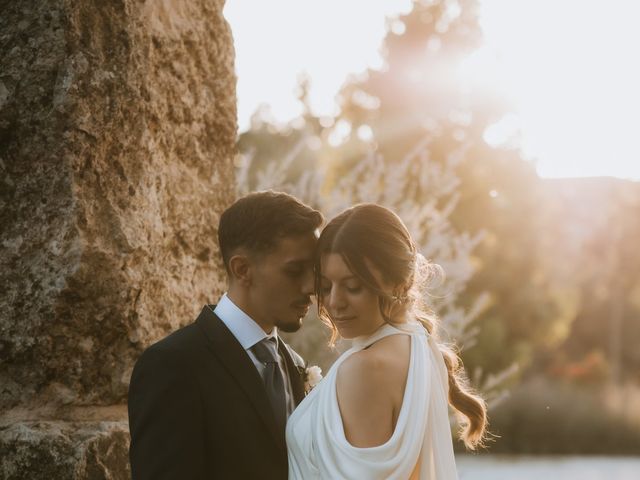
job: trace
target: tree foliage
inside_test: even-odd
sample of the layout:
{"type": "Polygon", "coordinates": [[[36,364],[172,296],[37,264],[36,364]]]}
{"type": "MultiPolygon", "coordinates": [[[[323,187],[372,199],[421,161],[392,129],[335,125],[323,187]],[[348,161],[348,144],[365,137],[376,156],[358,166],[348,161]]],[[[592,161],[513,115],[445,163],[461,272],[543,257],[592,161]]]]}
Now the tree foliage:
{"type": "Polygon", "coordinates": [[[465,72],[465,63],[482,42],[475,0],[416,0],[410,13],[391,20],[383,48],[385,66],[348,79],[338,96],[340,114],[330,118],[315,116],[306,102],[310,79],[301,82],[298,98],[306,107],[303,117],[280,126],[258,111],[251,129],[240,137],[243,188],[285,184],[303,198],[325,209],[329,216],[350,203],[375,200],[397,209],[407,223],[438,211],[446,220],[446,231],[439,230],[434,218],[413,228],[430,257],[443,264],[446,273],[462,281],[450,283],[450,312],[457,311],[461,318],[476,317],[467,334],[456,333],[464,348],[465,364],[487,381],[516,361],[520,365],[563,364],[578,363],[599,350],[609,375],[615,368],[627,373],[638,360],[632,339],[638,339],[638,321],[637,238],[637,183],[624,189],[634,193],[618,194],[618,182],[601,194],[599,204],[592,207],[603,218],[591,226],[589,216],[577,215],[575,205],[587,202],[592,192],[579,188],[573,200],[562,200],[564,186],[539,179],[532,163],[524,159],[518,148],[518,135],[487,143],[488,132],[510,112],[510,105],[489,85],[465,72]],[[444,248],[429,250],[429,238],[455,250],[458,239],[471,241],[464,269],[443,255],[444,248]],[[566,229],[586,230],[584,244],[577,251],[564,234],[566,229]]]}

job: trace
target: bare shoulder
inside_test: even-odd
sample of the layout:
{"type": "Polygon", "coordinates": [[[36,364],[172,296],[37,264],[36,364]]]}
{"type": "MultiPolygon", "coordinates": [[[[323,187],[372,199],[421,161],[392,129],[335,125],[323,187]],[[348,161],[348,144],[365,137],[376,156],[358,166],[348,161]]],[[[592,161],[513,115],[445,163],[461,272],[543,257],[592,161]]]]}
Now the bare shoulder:
{"type": "Polygon", "coordinates": [[[411,338],[407,335],[398,334],[383,338],[368,348],[352,355],[340,366],[337,379],[350,382],[384,383],[385,379],[396,376],[404,371],[405,375],[408,367],[411,345],[410,347],[411,338]]]}
{"type": "Polygon", "coordinates": [[[406,335],[393,335],[382,339],[366,349],[351,355],[340,367],[337,373],[337,395],[347,439],[355,446],[366,447],[382,444],[392,435],[403,398],[410,355],[410,338],[406,335]]]}
{"type": "Polygon", "coordinates": [[[411,346],[411,337],[406,334],[397,334],[395,335],[391,335],[383,338],[369,347],[366,351],[387,358],[390,356],[397,358],[399,356],[409,358],[411,346]]]}

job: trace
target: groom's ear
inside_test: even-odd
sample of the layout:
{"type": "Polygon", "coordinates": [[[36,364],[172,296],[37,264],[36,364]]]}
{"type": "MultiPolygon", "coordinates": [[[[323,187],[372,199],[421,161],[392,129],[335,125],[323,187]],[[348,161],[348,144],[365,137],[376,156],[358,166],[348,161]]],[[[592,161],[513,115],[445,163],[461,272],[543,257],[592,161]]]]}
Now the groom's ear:
{"type": "Polygon", "coordinates": [[[241,254],[235,254],[229,260],[229,269],[232,279],[242,285],[247,286],[251,285],[251,263],[247,255],[241,254]]]}

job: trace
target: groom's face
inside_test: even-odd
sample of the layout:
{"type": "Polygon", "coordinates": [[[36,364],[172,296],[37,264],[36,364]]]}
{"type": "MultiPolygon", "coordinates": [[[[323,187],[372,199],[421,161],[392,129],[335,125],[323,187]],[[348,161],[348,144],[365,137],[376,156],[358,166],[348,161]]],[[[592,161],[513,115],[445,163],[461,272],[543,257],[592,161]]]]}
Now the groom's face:
{"type": "Polygon", "coordinates": [[[255,257],[252,262],[252,278],[250,290],[251,301],[254,312],[255,318],[261,318],[259,323],[269,326],[275,326],[286,332],[293,332],[299,330],[303,317],[308,313],[314,288],[313,263],[314,251],[317,239],[314,233],[308,234],[287,236],[279,239],[275,247],[267,253],[255,257]]]}

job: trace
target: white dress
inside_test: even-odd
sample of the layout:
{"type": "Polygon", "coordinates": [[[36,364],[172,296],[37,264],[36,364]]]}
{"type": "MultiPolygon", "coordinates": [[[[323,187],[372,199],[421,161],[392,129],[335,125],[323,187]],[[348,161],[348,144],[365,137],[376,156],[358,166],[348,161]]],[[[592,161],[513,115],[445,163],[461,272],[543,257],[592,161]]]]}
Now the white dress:
{"type": "Polygon", "coordinates": [[[420,324],[415,323],[396,328],[386,324],[371,335],[354,339],[352,347],[337,360],[324,378],[301,403],[289,418],[286,430],[290,479],[368,479],[408,479],[419,461],[419,480],[456,480],[457,476],[448,413],[448,377],[443,358],[435,342],[420,324]],[[340,365],[352,354],[387,336],[406,333],[411,336],[411,354],[407,380],[403,401],[395,429],[390,439],[382,445],[366,448],[354,447],[346,439],[336,393],[336,377],[340,365]]]}

